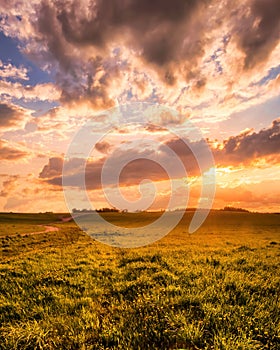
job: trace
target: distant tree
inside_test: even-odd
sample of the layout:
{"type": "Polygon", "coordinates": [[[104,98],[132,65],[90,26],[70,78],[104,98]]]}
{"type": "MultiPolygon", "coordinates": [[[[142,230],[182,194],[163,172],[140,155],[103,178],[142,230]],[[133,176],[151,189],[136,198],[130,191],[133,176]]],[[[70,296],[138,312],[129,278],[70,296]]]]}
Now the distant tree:
{"type": "Polygon", "coordinates": [[[248,212],[250,211],[242,208],[229,206],[225,206],[223,210],[225,211],[240,212],[248,212]]]}
{"type": "Polygon", "coordinates": [[[106,208],[102,208],[95,211],[100,212],[102,213],[105,212],[118,212],[120,211],[116,208],[110,208],[104,207],[106,208]]]}

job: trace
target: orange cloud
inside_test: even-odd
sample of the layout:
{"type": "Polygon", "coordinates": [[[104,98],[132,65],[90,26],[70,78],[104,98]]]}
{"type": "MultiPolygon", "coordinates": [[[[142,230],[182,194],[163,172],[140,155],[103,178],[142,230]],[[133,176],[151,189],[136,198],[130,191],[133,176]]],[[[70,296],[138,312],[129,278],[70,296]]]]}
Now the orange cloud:
{"type": "Polygon", "coordinates": [[[19,178],[19,175],[11,175],[13,176],[8,176],[8,179],[4,181],[3,181],[2,185],[2,189],[0,193],[0,196],[3,197],[7,197],[11,194],[9,193],[14,190],[17,186],[17,182],[19,178]]]}
{"type": "Polygon", "coordinates": [[[239,135],[230,137],[230,138],[224,141],[221,149],[215,149],[214,154],[217,165],[228,165],[249,164],[253,162],[258,161],[263,158],[268,160],[268,162],[279,163],[280,159],[279,155],[280,153],[280,119],[278,119],[273,121],[272,125],[265,129],[260,130],[258,133],[250,131],[244,132],[239,135]]]}
{"type": "Polygon", "coordinates": [[[26,118],[26,114],[24,109],[14,105],[5,103],[0,103],[0,128],[3,129],[9,129],[9,128],[18,126],[20,128],[26,118]]]}
{"type": "Polygon", "coordinates": [[[28,152],[23,150],[18,147],[13,146],[15,145],[10,145],[10,143],[8,141],[4,140],[0,140],[0,158],[1,160],[10,161],[14,161],[25,158],[27,155],[28,157],[28,152]]]}
{"type": "MultiPolygon", "coordinates": [[[[9,168],[10,174],[18,173],[20,161],[35,156],[25,168],[39,175],[38,183],[33,180],[34,191],[11,178],[4,186],[19,186],[20,192],[13,194],[6,208],[24,207],[20,194],[26,195],[30,204],[32,196],[39,200],[35,192],[48,189],[50,197],[61,190],[63,161],[61,155],[65,152],[73,134],[84,122],[93,117],[95,111],[131,101],[146,101],[166,104],[182,113],[176,117],[168,113],[150,118],[159,126],[147,125],[146,132],[151,133],[180,157],[189,175],[198,176],[200,172],[192,152],[177,139],[167,139],[164,126],[182,126],[187,119],[198,122],[209,138],[209,143],[218,167],[237,167],[251,169],[262,166],[269,167],[274,177],[277,173],[275,164],[279,164],[279,118],[272,125],[257,131],[274,119],[279,106],[279,101],[258,120],[248,113],[241,122],[235,121],[234,132],[231,124],[221,122],[236,116],[232,113],[246,110],[279,98],[280,26],[279,0],[245,0],[241,3],[236,0],[192,0],[160,0],[106,1],[102,0],[66,1],[36,1],[12,0],[2,2],[0,12],[2,30],[5,36],[18,39],[21,53],[44,71],[49,73],[53,82],[44,82],[26,86],[30,71],[27,67],[0,62],[0,88],[3,101],[0,105],[0,127],[3,139],[0,143],[0,159],[6,161],[2,167],[9,168]],[[39,111],[43,100],[46,106],[48,101],[56,101],[62,104],[38,117],[33,117],[33,107],[39,111]],[[41,160],[33,161],[38,151],[50,161],[44,166],[41,160]],[[215,131],[219,140],[224,140],[217,148],[219,141],[213,141],[215,131]],[[248,126],[251,131],[238,133],[248,126]]],[[[144,177],[159,182],[167,179],[165,172],[152,162],[144,159],[150,152],[158,154],[159,162],[165,155],[164,148],[152,149],[145,146],[132,150],[140,159],[127,165],[121,175],[121,186],[136,185],[144,177]]],[[[97,191],[101,188],[101,173],[104,163],[120,142],[111,139],[97,144],[97,157],[92,157],[86,164],[86,179],[88,188],[97,191]]],[[[262,198],[275,204],[275,199],[263,194],[256,197],[251,189],[242,190],[236,186],[239,197],[231,190],[219,189],[217,199],[223,204],[222,197],[242,202],[246,197],[254,202],[262,198]]],[[[67,180],[71,186],[79,187],[85,161],[75,158],[66,163],[67,180]]],[[[124,124],[122,137],[131,140],[135,135],[124,124]]],[[[115,154],[115,165],[127,156],[123,151],[115,154]]],[[[200,147],[200,141],[191,144],[194,151],[200,147]]],[[[230,187],[232,177],[225,186],[226,180],[221,186],[230,187]]],[[[179,171],[176,176],[183,176],[179,171]]]]}

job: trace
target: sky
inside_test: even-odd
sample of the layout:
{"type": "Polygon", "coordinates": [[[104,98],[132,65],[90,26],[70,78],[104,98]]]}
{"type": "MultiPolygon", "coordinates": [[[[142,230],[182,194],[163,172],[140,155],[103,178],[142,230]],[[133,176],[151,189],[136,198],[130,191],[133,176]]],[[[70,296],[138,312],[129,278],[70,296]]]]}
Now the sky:
{"type": "Polygon", "coordinates": [[[83,199],[81,179],[85,178],[87,195],[94,208],[113,206],[111,199],[121,194],[128,202],[120,204],[120,209],[139,210],[166,210],[170,196],[174,197],[173,208],[196,207],[199,202],[204,174],[215,171],[215,195],[212,208],[222,208],[226,206],[242,207],[253,211],[280,212],[280,0],[152,0],[66,0],[0,0],[0,211],[26,212],[65,211],[73,209],[65,202],[63,190],[63,166],[67,180],[64,185],[71,194],[76,208],[88,208],[88,202],[83,199]],[[113,124],[114,112],[121,106],[135,102],[169,108],[172,113],[151,113],[145,126],[140,117],[133,125],[113,124]],[[90,120],[93,134],[84,142],[93,146],[86,163],[78,154],[65,158],[76,134],[90,120]],[[214,164],[200,168],[193,151],[201,150],[204,141],[213,154],[214,164]],[[120,165],[124,164],[117,183],[114,175],[102,182],[102,170],[105,164],[112,175],[120,165]],[[162,164],[177,164],[175,159],[179,158],[187,171],[184,175],[179,166],[173,166],[171,187],[170,176],[162,164]],[[97,142],[93,141],[101,125],[112,125],[97,142]],[[170,130],[180,131],[189,142],[188,146],[170,130]],[[189,124],[201,132],[199,137],[188,130],[189,124]],[[188,202],[184,193],[185,189],[188,193],[188,202]]]}

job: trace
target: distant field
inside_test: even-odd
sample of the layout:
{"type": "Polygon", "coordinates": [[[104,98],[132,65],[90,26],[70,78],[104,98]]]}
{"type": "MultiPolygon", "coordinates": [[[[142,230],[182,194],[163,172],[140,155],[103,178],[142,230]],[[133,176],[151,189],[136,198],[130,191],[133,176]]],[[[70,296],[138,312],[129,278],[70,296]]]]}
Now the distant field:
{"type": "MultiPolygon", "coordinates": [[[[187,227],[193,213],[187,212],[179,225],[165,238],[148,246],[135,249],[112,248],[93,240],[79,229],[73,222],[62,223],[60,214],[0,214],[0,241],[1,245],[0,284],[0,349],[199,349],[273,349],[280,349],[280,275],[279,271],[280,253],[280,215],[213,211],[198,232],[189,235],[187,227]],[[58,232],[41,233],[32,235],[27,233],[42,231],[41,225],[49,224],[59,228],[58,232]]],[[[137,226],[141,223],[150,223],[158,217],[158,213],[121,214],[107,212],[103,217],[120,226],[137,226]]]]}
{"type": "Polygon", "coordinates": [[[45,230],[43,226],[44,225],[55,222],[60,222],[63,215],[51,214],[45,213],[47,214],[28,214],[6,213],[0,213],[0,238],[2,237],[14,235],[21,235],[28,234],[34,232],[40,232],[45,230]]]}
{"type": "Polygon", "coordinates": [[[38,213],[34,214],[30,213],[0,213],[0,224],[4,223],[25,224],[23,223],[32,224],[45,224],[56,221],[60,221],[61,217],[65,216],[69,216],[69,214],[65,214],[45,213],[38,213]]]}

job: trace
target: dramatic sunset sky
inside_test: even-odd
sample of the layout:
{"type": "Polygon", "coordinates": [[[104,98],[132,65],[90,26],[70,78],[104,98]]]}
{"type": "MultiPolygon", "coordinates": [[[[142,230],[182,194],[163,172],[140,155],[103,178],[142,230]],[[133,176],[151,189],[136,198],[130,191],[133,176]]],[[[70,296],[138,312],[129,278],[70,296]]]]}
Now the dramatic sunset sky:
{"type": "MultiPolygon", "coordinates": [[[[88,191],[96,207],[108,206],[102,193],[100,175],[103,164],[112,153],[115,165],[133,151],[140,160],[129,163],[120,178],[121,192],[129,199],[139,196],[138,185],[143,179],[151,179],[158,190],[152,209],[165,208],[170,192],[166,175],[161,167],[146,159],[147,155],[156,154],[163,157],[165,147],[170,147],[183,161],[188,170],[188,176],[185,181],[190,191],[189,206],[196,206],[200,191],[200,174],[194,161],[182,142],[167,132],[169,125],[183,125],[187,120],[200,129],[214,156],[216,167],[216,193],[213,208],[220,208],[229,205],[256,211],[280,211],[280,0],[274,0],[61,0],[0,0],[0,195],[0,211],[36,212],[41,211],[66,211],[61,179],[64,156],[75,133],[89,120],[98,120],[97,114],[110,108],[134,101],[151,102],[168,106],[180,113],[180,118],[175,120],[168,114],[143,128],[124,127],[120,130],[115,129],[98,143],[88,162],[86,171],[89,180],[88,191]],[[158,141],[158,149],[148,142],[147,138],[158,141]],[[142,142],[134,143],[137,136],[142,142]]],[[[73,195],[79,197],[79,184],[74,180],[80,176],[81,164],[78,157],[68,161],[71,172],[73,195]]],[[[173,189],[178,201],[175,207],[184,207],[185,202],[179,185],[173,189]]],[[[201,140],[189,140],[196,146],[201,140]]],[[[76,206],[83,208],[83,198],[76,206]]],[[[178,171],[178,179],[184,175],[178,171]]]]}

